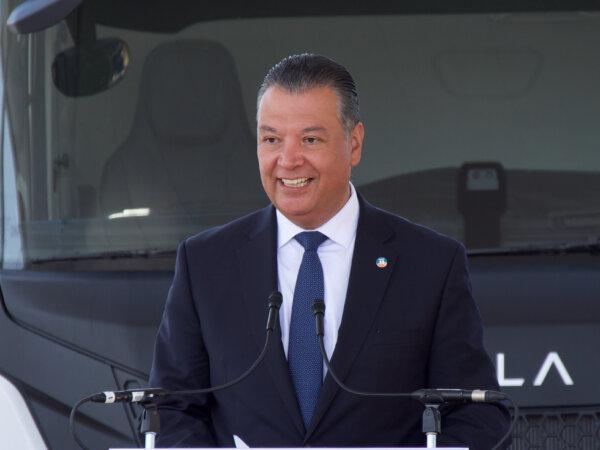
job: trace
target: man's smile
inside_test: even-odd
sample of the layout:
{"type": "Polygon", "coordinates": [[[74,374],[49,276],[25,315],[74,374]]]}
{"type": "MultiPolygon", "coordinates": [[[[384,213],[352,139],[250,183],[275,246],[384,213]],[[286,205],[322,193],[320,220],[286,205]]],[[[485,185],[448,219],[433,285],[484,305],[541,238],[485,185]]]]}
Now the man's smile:
{"type": "Polygon", "coordinates": [[[297,188],[306,186],[314,179],[312,178],[303,177],[301,178],[295,178],[291,179],[281,178],[277,179],[285,186],[288,187],[297,188]]]}

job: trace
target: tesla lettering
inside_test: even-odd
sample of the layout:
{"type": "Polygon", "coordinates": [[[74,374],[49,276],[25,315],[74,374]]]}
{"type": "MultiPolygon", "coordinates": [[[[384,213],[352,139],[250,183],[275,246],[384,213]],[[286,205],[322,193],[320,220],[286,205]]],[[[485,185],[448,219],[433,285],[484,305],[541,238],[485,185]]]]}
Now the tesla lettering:
{"type": "MultiPolygon", "coordinates": [[[[569,386],[574,384],[573,380],[562,360],[557,352],[549,352],[543,362],[538,372],[533,381],[533,386],[541,386],[544,382],[551,368],[554,366],[564,384],[569,386]]],[[[525,378],[506,378],[506,368],[505,353],[498,353],[496,356],[496,363],[498,383],[502,387],[518,387],[523,386],[525,382],[525,378]]]]}

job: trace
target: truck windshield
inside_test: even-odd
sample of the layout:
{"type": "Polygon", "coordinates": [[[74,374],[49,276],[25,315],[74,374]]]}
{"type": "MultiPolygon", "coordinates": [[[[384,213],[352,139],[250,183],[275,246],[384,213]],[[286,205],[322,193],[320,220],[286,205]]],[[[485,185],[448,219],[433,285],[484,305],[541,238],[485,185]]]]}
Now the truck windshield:
{"type": "MultiPolygon", "coordinates": [[[[408,14],[384,10],[341,13],[283,15],[275,12],[249,15],[242,3],[224,14],[173,8],[135,23],[135,7],[145,9],[145,2],[96,2],[87,18],[95,40],[109,39],[126,45],[127,55],[123,77],[106,89],[75,94],[57,88],[57,80],[70,76],[57,58],[78,44],[65,21],[33,35],[16,35],[2,28],[2,62],[5,101],[3,127],[3,267],[45,267],[44,262],[112,257],[111,270],[133,266],[117,262],[123,256],[145,256],[136,268],[150,269],[170,267],[177,244],[185,237],[226,222],[268,204],[257,175],[255,119],[256,91],[267,69],[285,55],[307,51],[327,55],[347,66],[357,81],[366,136],[362,162],[351,177],[357,189],[369,202],[462,241],[470,248],[513,247],[522,245],[585,242],[600,234],[600,57],[600,16],[595,12],[499,12],[408,14]],[[165,265],[153,264],[151,255],[168,255],[165,265]]],[[[3,1],[2,24],[19,1],[3,1]]]]}

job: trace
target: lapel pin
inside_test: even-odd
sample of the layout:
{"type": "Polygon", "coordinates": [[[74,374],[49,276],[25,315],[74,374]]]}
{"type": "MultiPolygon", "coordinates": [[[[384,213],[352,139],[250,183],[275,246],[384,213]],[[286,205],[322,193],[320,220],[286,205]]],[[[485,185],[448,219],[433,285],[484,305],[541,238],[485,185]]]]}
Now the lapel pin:
{"type": "Polygon", "coordinates": [[[378,268],[382,269],[386,267],[388,264],[388,260],[384,257],[378,257],[376,260],[376,264],[378,268]]]}

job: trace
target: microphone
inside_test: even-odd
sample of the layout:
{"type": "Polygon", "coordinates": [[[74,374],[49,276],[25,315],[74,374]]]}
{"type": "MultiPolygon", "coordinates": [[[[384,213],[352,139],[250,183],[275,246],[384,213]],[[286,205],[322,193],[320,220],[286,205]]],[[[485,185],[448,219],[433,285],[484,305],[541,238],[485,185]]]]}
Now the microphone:
{"type": "Polygon", "coordinates": [[[262,350],[252,365],[244,372],[236,378],[221,385],[205,388],[190,390],[170,391],[160,388],[137,389],[117,391],[107,391],[100,393],[90,395],[79,400],[74,406],[71,411],[69,422],[72,436],[81,449],[87,449],[75,431],[75,416],[78,408],[85,403],[89,401],[106,404],[119,403],[137,403],[156,398],[171,395],[195,395],[211,393],[227,389],[239,383],[248,377],[262,361],[266,355],[270,342],[270,338],[275,328],[279,309],[282,303],[282,293],[275,291],[269,296],[267,305],[268,309],[268,315],[266,327],[266,338],[262,350]]]}
{"type": "Polygon", "coordinates": [[[266,329],[267,335],[263,349],[251,367],[244,372],[241,376],[229,382],[219,386],[193,390],[181,391],[170,391],[160,388],[137,389],[118,391],[107,391],[93,395],[89,401],[102,403],[133,402],[140,402],[148,399],[161,397],[169,395],[184,395],[203,394],[210,393],[228,388],[240,382],[248,376],[262,360],[266,354],[271,335],[274,330],[279,309],[282,303],[282,293],[275,291],[269,295],[267,306],[268,308],[268,315],[266,329]]]}
{"type": "Polygon", "coordinates": [[[436,437],[440,432],[440,416],[437,408],[444,403],[477,403],[486,402],[491,403],[503,400],[508,400],[512,403],[514,410],[513,418],[507,431],[491,450],[497,450],[502,443],[506,441],[511,434],[518,417],[518,406],[504,393],[491,390],[432,389],[421,389],[411,393],[393,392],[377,392],[359,391],[351,388],[342,382],[334,372],[324,347],[324,319],[325,305],[322,299],[315,299],[312,309],[315,316],[316,328],[321,353],[329,373],[338,386],[347,392],[359,396],[414,399],[422,402],[426,407],[423,417],[423,431],[427,436],[428,448],[430,443],[435,447],[436,437]]]}
{"type": "MultiPolygon", "coordinates": [[[[325,305],[322,299],[316,299],[313,304],[313,314],[315,315],[316,329],[316,333],[319,338],[324,338],[324,321],[325,305]]],[[[324,358],[327,358],[327,355],[325,353],[324,358]]]]}
{"type": "Polygon", "coordinates": [[[266,328],[267,332],[271,332],[274,331],[275,326],[278,316],[277,314],[279,310],[282,303],[282,295],[279,291],[275,291],[271,293],[268,299],[268,306],[269,310],[266,328]]]}
{"type": "Polygon", "coordinates": [[[377,397],[404,398],[417,400],[425,404],[438,405],[444,403],[470,403],[493,402],[507,399],[509,397],[505,393],[489,390],[472,390],[450,389],[421,389],[410,393],[394,392],[377,392],[359,391],[351,388],[344,384],[338,377],[333,370],[331,363],[326,353],[323,340],[324,334],[324,319],[325,305],[322,299],[316,299],[313,304],[312,309],[315,316],[316,330],[323,359],[328,370],[335,382],[345,391],[358,396],[377,397]]]}

